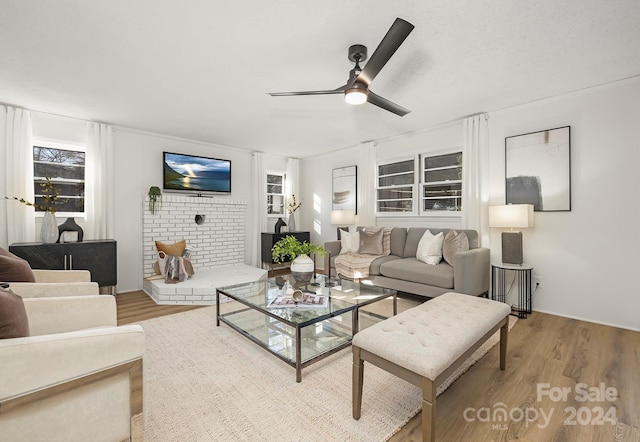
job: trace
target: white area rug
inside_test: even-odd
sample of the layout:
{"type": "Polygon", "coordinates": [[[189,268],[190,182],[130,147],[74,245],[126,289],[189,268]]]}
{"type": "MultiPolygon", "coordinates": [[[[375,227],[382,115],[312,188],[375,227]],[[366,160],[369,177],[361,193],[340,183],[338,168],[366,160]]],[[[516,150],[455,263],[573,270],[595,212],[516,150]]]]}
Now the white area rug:
{"type": "MultiPolygon", "coordinates": [[[[396,432],[421,409],[421,389],[371,365],[366,365],[361,420],[355,421],[352,417],[351,399],[352,355],[350,349],[346,349],[304,369],[302,383],[296,383],[294,369],[225,325],[215,327],[215,307],[208,307],[140,322],[146,334],[146,349],[144,359],[144,405],[146,416],[144,441],[385,441],[396,432]]],[[[465,368],[456,373],[453,381],[499,341],[499,332],[470,358],[465,368]]],[[[137,416],[135,426],[142,425],[142,419],[137,416]]],[[[137,427],[133,434],[140,434],[137,427]]],[[[512,317],[511,328],[516,321],[512,317]]]]}

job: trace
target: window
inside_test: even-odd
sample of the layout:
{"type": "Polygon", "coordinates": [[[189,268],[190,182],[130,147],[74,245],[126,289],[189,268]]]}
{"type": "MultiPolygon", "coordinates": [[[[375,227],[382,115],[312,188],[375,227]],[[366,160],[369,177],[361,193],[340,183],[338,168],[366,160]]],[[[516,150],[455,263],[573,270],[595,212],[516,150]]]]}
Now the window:
{"type": "Polygon", "coordinates": [[[285,214],[285,173],[273,173],[269,172],[267,175],[267,215],[282,216],[285,214]]]}
{"type": "Polygon", "coordinates": [[[462,152],[433,156],[422,156],[422,173],[421,212],[438,211],[461,211],[462,207],[462,152]]]}
{"type": "Polygon", "coordinates": [[[430,216],[459,214],[462,209],[462,151],[450,151],[446,153],[434,154],[423,154],[398,160],[378,163],[377,167],[376,212],[378,216],[393,215],[419,215],[430,216]],[[420,165],[418,174],[416,170],[416,164],[420,165]]]}
{"type": "Polygon", "coordinates": [[[34,180],[34,186],[35,202],[40,205],[45,204],[42,185],[49,179],[58,193],[58,200],[57,211],[67,213],[84,213],[85,187],[85,152],[76,146],[70,147],[39,143],[33,146],[34,180]]]}
{"type": "Polygon", "coordinates": [[[415,158],[405,160],[396,162],[382,163],[378,164],[377,173],[377,187],[376,210],[379,214],[392,213],[414,213],[415,158]]]}

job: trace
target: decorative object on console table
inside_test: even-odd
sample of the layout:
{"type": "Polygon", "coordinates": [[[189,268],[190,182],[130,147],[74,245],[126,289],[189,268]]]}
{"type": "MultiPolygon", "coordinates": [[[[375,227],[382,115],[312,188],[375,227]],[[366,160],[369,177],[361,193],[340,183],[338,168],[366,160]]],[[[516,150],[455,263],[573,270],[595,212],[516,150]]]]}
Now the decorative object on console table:
{"type": "Polygon", "coordinates": [[[58,201],[59,191],[52,182],[50,177],[46,177],[46,181],[39,184],[40,188],[40,194],[36,197],[41,199],[42,203],[37,202],[37,199],[32,203],[22,198],[15,197],[10,198],[5,196],[5,199],[12,199],[28,206],[33,206],[38,212],[44,212],[44,215],[41,227],[41,239],[43,243],[55,243],[59,236],[55,214],[58,210],[58,206],[64,204],[67,200],[58,201]]]}
{"type": "Polygon", "coordinates": [[[33,269],[72,270],[89,270],[91,274],[91,280],[98,283],[100,287],[115,287],[117,283],[117,244],[115,240],[91,240],[75,243],[54,243],[50,244],[36,243],[14,243],[9,246],[9,251],[21,258],[27,260],[33,269]]]}
{"type": "Polygon", "coordinates": [[[276,233],[281,233],[281,230],[283,226],[288,226],[280,216],[275,224],[274,229],[275,234],[276,233]]]}
{"type": "Polygon", "coordinates": [[[54,213],[48,211],[44,211],[44,216],[42,220],[41,233],[41,238],[42,242],[47,244],[54,243],[58,240],[59,235],[58,228],[56,220],[54,213]]]}
{"type": "Polygon", "coordinates": [[[83,242],[83,230],[75,221],[74,217],[68,217],[65,222],[59,225],[57,229],[59,233],[59,236],[57,242],[83,242]],[[67,232],[76,232],[77,236],[75,241],[70,241],[66,240],[62,241],[60,240],[63,239],[63,234],[67,232]]]}
{"type": "Polygon", "coordinates": [[[308,255],[312,253],[318,254],[322,256],[326,253],[323,246],[313,244],[306,241],[301,242],[294,236],[288,235],[275,243],[272,248],[272,258],[275,263],[285,262],[287,260],[293,260],[291,266],[291,272],[294,279],[297,283],[308,283],[314,274],[314,262],[308,255]]]}
{"type": "Polygon", "coordinates": [[[261,259],[263,266],[272,267],[276,263],[273,259],[271,250],[272,250],[273,245],[286,236],[293,236],[301,242],[310,242],[310,232],[306,231],[307,232],[285,232],[277,233],[265,232],[261,233],[261,259]]]}
{"type": "Polygon", "coordinates": [[[497,228],[511,228],[510,232],[502,232],[502,262],[506,264],[512,264],[519,265],[523,263],[522,231],[514,231],[514,228],[528,228],[533,226],[533,212],[534,206],[530,204],[508,204],[510,205],[492,206],[489,209],[489,226],[497,228]]]}
{"type": "Polygon", "coordinates": [[[337,225],[337,239],[340,240],[341,238],[340,230],[349,231],[349,226],[355,224],[355,212],[352,210],[332,210],[330,216],[332,225],[337,225]]]}
{"type": "Polygon", "coordinates": [[[288,214],[289,212],[288,224],[289,232],[296,232],[295,221],[295,213],[297,209],[301,206],[301,202],[297,204],[295,194],[292,194],[288,204],[288,214]]]}

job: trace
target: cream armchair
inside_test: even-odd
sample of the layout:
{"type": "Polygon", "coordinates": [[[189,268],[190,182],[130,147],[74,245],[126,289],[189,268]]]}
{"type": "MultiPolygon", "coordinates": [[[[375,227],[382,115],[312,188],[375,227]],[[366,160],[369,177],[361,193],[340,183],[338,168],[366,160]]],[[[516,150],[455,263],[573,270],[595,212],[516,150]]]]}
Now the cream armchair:
{"type": "Polygon", "coordinates": [[[99,295],[99,287],[97,283],[91,281],[91,273],[87,270],[41,270],[33,269],[36,282],[32,283],[22,282],[13,282],[9,283],[12,291],[24,298],[51,297],[64,296],[99,295]]]}
{"type": "Polygon", "coordinates": [[[116,327],[116,306],[114,296],[92,296],[25,298],[24,302],[29,322],[30,337],[0,340],[0,440],[94,441],[116,441],[132,439],[132,417],[142,412],[142,368],[144,344],[144,331],[139,325],[116,327]]]}

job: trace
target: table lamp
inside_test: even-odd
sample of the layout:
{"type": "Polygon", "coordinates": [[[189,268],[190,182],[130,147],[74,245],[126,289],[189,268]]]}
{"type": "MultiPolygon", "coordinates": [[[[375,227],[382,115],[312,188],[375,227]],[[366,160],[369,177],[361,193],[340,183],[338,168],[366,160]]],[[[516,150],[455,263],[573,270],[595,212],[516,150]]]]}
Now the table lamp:
{"type": "Polygon", "coordinates": [[[355,212],[352,210],[332,210],[330,217],[332,225],[338,225],[337,232],[337,239],[340,240],[341,238],[340,229],[344,230],[349,231],[349,225],[353,225],[355,222],[355,212]]]}
{"type": "Polygon", "coordinates": [[[502,263],[509,264],[521,265],[523,262],[523,249],[522,232],[513,229],[517,229],[533,227],[533,205],[529,204],[509,204],[489,207],[489,226],[497,228],[510,228],[510,231],[502,232],[502,263]]]}

